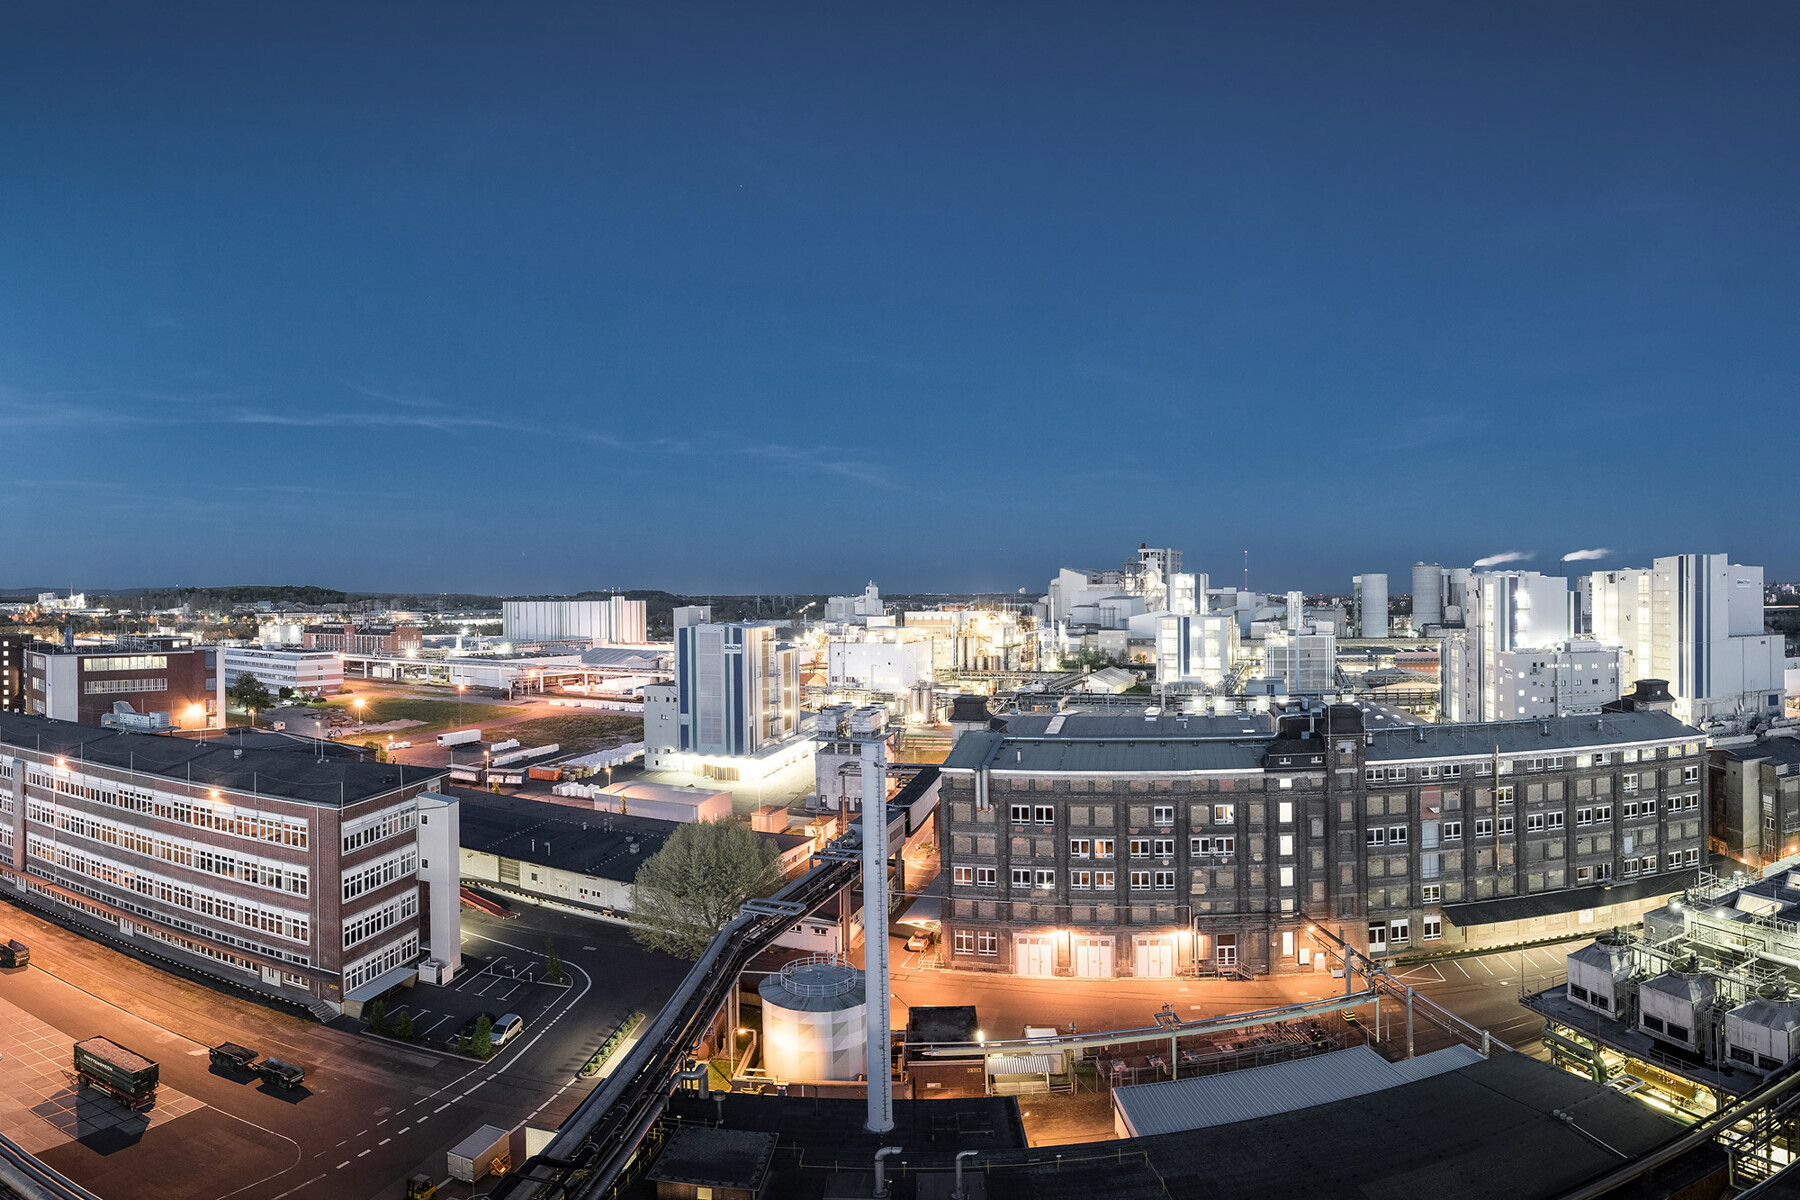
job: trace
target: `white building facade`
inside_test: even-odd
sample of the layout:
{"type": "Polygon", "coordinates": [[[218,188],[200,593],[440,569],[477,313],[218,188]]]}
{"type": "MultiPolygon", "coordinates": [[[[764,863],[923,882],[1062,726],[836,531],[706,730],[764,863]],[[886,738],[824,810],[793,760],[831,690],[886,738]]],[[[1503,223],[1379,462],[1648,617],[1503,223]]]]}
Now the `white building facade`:
{"type": "Polygon", "coordinates": [[[1781,716],[1784,687],[1785,650],[1782,635],[1765,633],[1763,568],[1733,564],[1725,554],[1690,554],[1655,558],[1651,574],[1651,677],[1666,680],[1675,699],[1674,712],[1677,718],[1697,724],[1712,721],[1781,716]]]}
{"type": "Polygon", "coordinates": [[[647,639],[647,602],[616,596],[595,600],[508,600],[503,602],[503,638],[515,642],[584,641],[593,644],[643,644],[647,639]]]}
{"type": "Polygon", "coordinates": [[[273,693],[285,688],[304,695],[326,695],[341,691],[343,684],[343,661],[338,654],[331,652],[239,647],[225,647],[223,651],[224,684],[229,689],[242,675],[251,674],[273,693]]]}

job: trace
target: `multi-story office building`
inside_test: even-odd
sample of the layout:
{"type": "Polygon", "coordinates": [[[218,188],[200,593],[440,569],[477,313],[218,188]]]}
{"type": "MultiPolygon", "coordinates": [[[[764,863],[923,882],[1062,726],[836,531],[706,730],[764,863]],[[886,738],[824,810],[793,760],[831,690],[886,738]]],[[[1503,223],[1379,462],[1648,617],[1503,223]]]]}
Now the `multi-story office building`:
{"type": "Polygon", "coordinates": [[[167,714],[169,727],[197,730],[222,724],[223,707],[216,648],[190,646],[173,638],[138,638],[104,646],[84,645],[73,647],[38,641],[26,652],[26,712],[66,721],[98,726],[122,703],[138,714],[167,714]]]}
{"type": "Polygon", "coordinates": [[[1353,636],[1360,638],[1386,638],[1389,633],[1388,592],[1388,577],[1384,574],[1367,574],[1353,577],[1353,592],[1351,622],[1353,636]]]}
{"type": "Polygon", "coordinates": [[[389,987],[429,953],[452,975],[460,961],[456,802],[428,792],[443,770],[233,746],[224,742],[105,731],[29,716],[0,716],[0,887],[89,931],[100,931],[218,976],[302,1003],[336,1007],[389,987]]]}
{"type": "Polygon", "coordinates": [[[1666,680],[1675,699],[1674,715],[1695,723],[1782,715],[1785,657],[1784,637],[1765,632],[1763,568],[1732,564],[1725,554],[1691,554],[1655,558],[1651,573],[1651,677],[1666,680]]]}
{"type": "Polygon", "coordinates": [[[0,712],[25,712],[27,707],[28,679],[28,652],[34,641],[30,634],[22,633],[0,633],[0,712]]]}
{"type": "Polygon", "coordinates": [[[575,641],[593,644],[643,644],[647,639],[647,602],[617,595],[598,600],[503,600],[503,635],[507,640],[528,642],[575,641]]]}
{"type": "Polygon", "coordinates": [[[1711,779],[1711,834],[1713,851],[1758,869],[1800,852],[1800,740],[1784,737],[1763,738],[1751,744],[1709,750],[1711,779]]]}
{"type": "Polygon", "coordinates": [[[1498,720],[1506,709],[1501,696],[1502,676],[1510,663],[1506,656],[1517,650],[1546,650],[1570,639],[1568,580],[1527,570],[1470,574],[1465,583],[1464,634],[1445,639],[1440,674],[1443,714],[1450,721],[1498,720]]]}
{"type": "Polygon", "coordinates": [[[341,691],[343,684],[343,661],[335,652],[274,649],[255,647],[225,647],[223,651],[225,686],[229,689],[241,675],[248,674],[257,678],[273,693],[285,688],[304,695],[326,695],[341,691]]]}
{"type": "Polygon", "coordinates": [[[1626,919],[1691,877],[1705,853],[1706,783],[1700,733],[1662,712],[1642,712],[1512,723],[1365,729],[1359,708],[1334,706],[1306,714],[1284,714],[1275,736],[1206,736],[1209,726],[1183,727],[1179,716],[1120,715],[1104,737],[1093,714],[1022,736],[976,728],[962,734],[943,768],[939,810],[947,902],[943,923],[952,965],[1046,975],[1159,977],[1196,969],[1307,970],[1315,964],[1305,926],[1319,923],[1376,954],[1569,936],[1600,920],[1626,919]]]}
{"type": "Polygon", "coordinates": [[[305,629],[303,646],[306,650],[329,651],[343,654],[399,656],[418,653],[422,645],[422,637],[418,627],[410,625],[357,625],[340,623],[313,625],[305,629]]]}
{"type": "Polygon", "coordinates": [[[813,742],[801,730],[800,648],[781,639],[782,626],[773,622],[714,623],[704,620],[706,609],[684,610],[688,624],[676,623],[676,680],[646,687],[646,766],[651,769],[676,770],[727,781],[760,779],[811,757],[813,742]]]}

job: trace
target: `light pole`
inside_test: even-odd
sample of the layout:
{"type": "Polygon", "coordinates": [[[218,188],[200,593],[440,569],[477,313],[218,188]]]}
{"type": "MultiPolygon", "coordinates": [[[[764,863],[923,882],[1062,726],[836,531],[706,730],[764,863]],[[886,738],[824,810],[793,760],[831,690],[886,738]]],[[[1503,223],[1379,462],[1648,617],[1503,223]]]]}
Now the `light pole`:
{"type": "Polygon", "coordinates": [[[366,702],[363,697],[357,696],[352,702],[357,714],[359,732],[362,731],[364,724],[364,707],[366,702]]]}

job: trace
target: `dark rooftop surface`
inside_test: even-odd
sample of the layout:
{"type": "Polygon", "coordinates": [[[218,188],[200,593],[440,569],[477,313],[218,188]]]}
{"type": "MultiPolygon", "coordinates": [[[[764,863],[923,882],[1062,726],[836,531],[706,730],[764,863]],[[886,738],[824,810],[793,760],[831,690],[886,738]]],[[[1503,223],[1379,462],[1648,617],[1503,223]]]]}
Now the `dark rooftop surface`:
{"type": "Polygon", "coordinates": [[[665,1144],[646,1176],[649,1180],[756,1191],[762,1187],[779,1141],[776,1134],[739,1129],[686,1126],[677,1129],[665,1144]]]}
{"type": "Polygon", "coordinates": [[[1692,869],[1648,876],[1614,883],[1562,889],[1526,895],[1443,905],[1442,911],[1452,924],[1461,928],[1549,916],[1631,902],[1680,892],[1695,883],[1695,873],[1692,869]]]}
{"type": "Polygon", "coordinates": [[[905,1039],[910,1043],[965,1043],[973,1041],[978,1030],[977,1010],[975,1006],[929,1006],[920,1005],[909,1008],[905,1039]]]}
{"type": "Polygon", "coordinates": [[[972,730],[959,739],[944,764],[945,770],[975,770],[986,766],[997,771],[1066,772],[1151,772],[1261,770],[1270,739],[1225,740],[1148,734],[1142,738],[1109,737],[1089,738],[1050,736],[1035,738],[972,730]]]}
{"type": "Polygon", "coordinates": [[[1005,731],[1012,735],[1033,737],[1056,736],[1072,738],[1110,737],[1147,739],[1156,737],[1173,738],[1267,736],[1274,731],[1269,714],[1242,713],[1227,716],[1173,712],[1162,712],[1147,716],[1144,710],[1120,712],[1027,713],[1007,717],[1005,731]]]}
{"type": "MultiPolygon", "coordinates": [[[[588,810],[561,804],[456,787],[440,789],[460,800],[461,847],[534,864],[621,882],[633,881],[642,862],[659,851],[678,826],[676,822],[588,810]]],[[[806,841],[798,834],[765,834],[760,836],[785,850],[806,841]]]]}
{"type": "Polygon", "coordinates": [[[1768,760],[1792,766],[1800,766],[1800,738],[1775,737],[1765,739],[1754,744],[1719,748],[1715,752],[1740,761],[1768,760]]]}
{"type": "MultiPolygon", "coordinates": [[[[1321,752],[1323,743],[1314,738],[1278,740],[1263,718],[1162,715],[1146,720],[1141,713],[1027,714],[1010,718],[1006,732],[971,731],[959,739],[943,765],[950,770],[992,769],[1037,772],[1171,772],[1263,769],[1265,753],[1309,754],[1321,752]],[[1265,727],[1249,735],[1243,729],[1260,721],[1265,727]]],[[[1557,753],[1589,747],[1660,741],[1704,741],[1706,735],[1663,712],[1633,712],[1527,721],[1405,726],[1386,720],[1368,726],[1367,762],[1504,754],[1557,753]]],[[[1348,722],[1362,735],[1370,709],[1338,704],[1330,709],[1340,733],[1348,722]]]]}
{"type": "Polygon", "coordinates": [[[1414,726],[1397,730],[1376,728],[1365,758],[1370,762],[1492,754],[1497,749],[1503,755],[1562,750],[1638,742],[1686,740],[1704,743],[1707,735],[1666,713],[1645,711],[1518,721],[1414,726]]]}
{"type": "Polygon", "coordinates": [[[160,778],[326,807],[342,807],[406,786],[427,784],[446,775],[444,768],[386,764],[309,753],[305,742],[294,742],[286,749],[269,749],[253,742],[240,747],[237,738],[224,733],[205,741],[168,735],[124,732],[27,715],[0,714],[0,743],[62,756],[77,770],[83,764],[93,764],[160,778]]]}
{"type": "MultiPolygon", "coordinates": [[[[1439,1196],[1470,1200],[1548,1200],[1622,1165],[1600,1142],[1637,1159],[1686,1128],[1631,1099],[1522,1055],[1503,1053],[1473,1065],[1366,1096],[1192,1133],[1176,1133],[1141,1139],[1027,1148],[1012,1100],[897,1101],[895,1130],[879,1136],[862,1131],[863,1101],[728,1096],[722,1108],[687,1096],[672,1101],[670,1114],[725,1126],[780,1134],[769,1195],[805,1200],[822,1197],[850,1172],[866,1174],[875,1148],[901,1145],[905,1152],[888,1160],[895,1200],[938,1194],[920,1186],[921,1174],[948,1170],[958,1149],[977,1149],[987,1200],[1070,1200],[1202,1197],[1212,1200],[1314,1197],[1401,1198],[1439,1196]],[[993,1128],[992,1135],[967,1127],[970,1120],[993,1128]]],[[[1645,1186],[1616,1194],[1662,1197],[1724,1168],[1723,1151],[1710,1144],[1664,1168],[1645,1186]]],[[[1718,1195],[1716,1186],[1692,1194],[1718,1195]]]]}

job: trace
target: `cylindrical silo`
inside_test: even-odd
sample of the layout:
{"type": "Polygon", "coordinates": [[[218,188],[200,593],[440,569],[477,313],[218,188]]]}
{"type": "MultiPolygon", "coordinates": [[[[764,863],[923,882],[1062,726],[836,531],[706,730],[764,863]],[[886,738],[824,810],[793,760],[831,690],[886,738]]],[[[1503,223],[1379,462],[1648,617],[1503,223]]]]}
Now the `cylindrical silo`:
{"type": "Polygon", "coordinates": [[[758,988],[763,1004],[763,1066],[780,1080],[854,1080],[863,1073],[868,1021],[864,973],[834,955],[803,957],[785,965],[779,973],[768,976],[758,988]]]}
{"type": "Polygon", "coordinates": [[[1443,575],[1442,567],[1437,564],[1417,563],[1412,568],[1412,623],[1415,634],[1422,633],[1427,626],[1442,624],[1442,597],[1443,575]]]}
{"type": "Polygon", "coordinates": [[[1353,577],[1354,636],[1367,639],[1387,638],[1389,631],[1388,600],[1388,578],[1386,574],[1366,574],[1353,577]]]}

